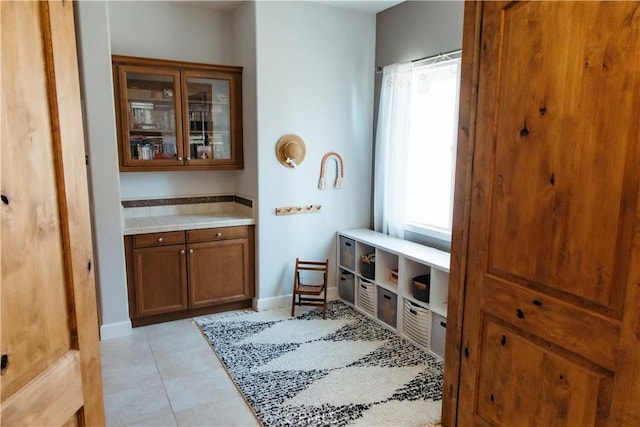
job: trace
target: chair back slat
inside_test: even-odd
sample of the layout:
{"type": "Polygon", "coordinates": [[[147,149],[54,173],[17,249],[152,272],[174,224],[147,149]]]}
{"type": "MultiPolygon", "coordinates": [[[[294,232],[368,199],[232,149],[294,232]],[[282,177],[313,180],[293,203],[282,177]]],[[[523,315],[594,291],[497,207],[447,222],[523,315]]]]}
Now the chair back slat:
{"type": "Polygon", "coordinates": [[[323,318],[326,318],[327,298],[327,291],[328,259],[322,262],[318,261],[303,261],[296,257],[296,265],[294,275],[294,282],[292,312],[291,314],[293,317],[296,303],[296,296],[298,296],[298,305],[309,305],[322,306],[323,310],[323,318]],[[310,283],[309,280],[312,278],[308,275],[313,275],[314,277],[322,276],[321,281],[314,283],[315,280],[310,283]],[[301,271],[306,271],[311,272],[301,277],[301,271]],[[322,294],[322,298],[318,297],[322,294]]]}

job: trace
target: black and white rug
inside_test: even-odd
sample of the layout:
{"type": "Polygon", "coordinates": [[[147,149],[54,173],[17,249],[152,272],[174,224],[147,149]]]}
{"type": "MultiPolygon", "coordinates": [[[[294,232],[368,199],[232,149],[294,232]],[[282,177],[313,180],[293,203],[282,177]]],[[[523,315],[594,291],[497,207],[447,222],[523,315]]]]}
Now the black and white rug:
{"type": "Polygon", "coordinates": [[[289,309],[198,319],[197,323],[263,425],[268,426],[339,426],[350,425],[373,426],[436,426],[440,421],[444,363],[340,301],[330,301],[327,311],[327,320],[321,319],[321,309],[315,309],[294,319],[289,316],[289,309]]]}

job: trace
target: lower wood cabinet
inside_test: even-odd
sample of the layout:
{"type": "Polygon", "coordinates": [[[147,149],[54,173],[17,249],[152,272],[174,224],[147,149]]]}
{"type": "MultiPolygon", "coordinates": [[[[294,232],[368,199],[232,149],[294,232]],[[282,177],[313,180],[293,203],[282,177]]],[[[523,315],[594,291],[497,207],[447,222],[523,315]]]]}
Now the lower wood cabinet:
{"type": "Polygon", "coordinates": [[[130,317],[133,325],[137,326],[227,310],[250,307],[254,293],[254,226],[238,226],[125,236],[130,317]]]}

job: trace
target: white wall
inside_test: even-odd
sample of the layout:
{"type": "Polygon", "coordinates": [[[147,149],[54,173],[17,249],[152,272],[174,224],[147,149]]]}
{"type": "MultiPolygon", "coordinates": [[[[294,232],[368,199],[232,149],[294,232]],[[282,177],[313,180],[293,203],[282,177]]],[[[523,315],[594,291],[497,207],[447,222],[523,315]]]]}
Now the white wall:
{"type": "MultiPolygon", "coordinates": [[[[258,288],[259,305],[268,305],[269,299],[292,294],[292,273],[296,256],[305,259],[329,259],[335,272],[335,232],[340,229],[369,226],[372,141],[372,118],[374,66],[375,15],[313,3],[312,2],[257,2],[256,8],[257,89],[259,181],[258,252],[259,261],[258,288]],[[336,151],[344,157],[346,186],[342,189],[319,190],[317,186],[320,172],[320,161],[327,151],[336,151]],[[281,136],[288,133],[298,134],[305,141],[307,149],[305,161],[296,169],[284,168],[275,157],[275,146],[281,136]],[[322,205],[321,213],[275,217],[275,207],[312,204],[322,205]]],[[[337,172],[333,161],[327,171],[328,182],[332,184],[337,172]]]]}
{"type": "Polygon", "coordinates": [[[101,338],[106,338],[129,333],[131,328],[128,312],[125,264],[122,234],[115,119],[112,82],[107,6],[104,1],[82,1],[75,4],[79,60],[84,111],[85,137],[90,164],[88,168],[89,183],[91,202],[96,274],[98,289],[101,324],[101,338]]]}
{"type": "Polygon", "coordinates": [[[243,65],[243,82],[242,86],[243,96],[243,134],[244,172],[236,175],[236,191],[241,194],[256,199],[258,188],[257,130],[256,57],[256,37],[255,2],[245,2],[234,11],[232,16],[233,46],[234,59],[233,63],[243,65]]]}
{"type": "MultiPolygon", "coordinates": [[[[214,9],[203,4],[163,1],[108,1],[111,49],[113,54],[228,65],[243,65],[234,61],[233,31],[231,13],[214,9]]],[[[222,194],[235,192],[236,176],[242,172],[216,171],[196,172],[147,173],[136,172],[120,173],[120,190],[123,199],[134,198],[207,194],[222,194]]]]}
{"type": "Polygon", "coordinates": [[[115,54],[208,63],[216,63],[230,65],[233,58],[231,35],[231,20],[228,12],[219,11],[206,6],[190,3],[166,1],[108,1],[110,35],[112,51],[115,54]]]}
{"type": "MultiPolygon", "coordinates": [[[[257,293],[265,307],[290,295],[294,257],[335,260],[335,232],[340,229],[369,226],[372,141],[372,114],[375,24],[375,15],[306,2],[275,2],[245,3],[232,12],[221,12],[201,5],[160,2],[80,1],[77,6],[85,99],[88,146],[92,162],[90,170],[99,286],[104,337],[117,335],[130,327],[128,312],[121,220],[120,199],[238,191],[257,200],[257,293]],[[245,170],[236,172],[118,173],[118,165],[110,59],[110,53],[243,66],[243,106],[245,170]],[[296,170],[284,168],[275,158],[275,144],[286,133],[298,133],[307,143],[306,161],[296,170]],[[344,189],[318,190],[321,157],[328,151],[336,151],[344,157],[346,185],[344,189]],[[322,204],[322,213],[276,217],[273,212],[277,206],[322,204]]],[[[333,183],[337,168],[332,160],[327,171],[328,182],[333,183]]]]}

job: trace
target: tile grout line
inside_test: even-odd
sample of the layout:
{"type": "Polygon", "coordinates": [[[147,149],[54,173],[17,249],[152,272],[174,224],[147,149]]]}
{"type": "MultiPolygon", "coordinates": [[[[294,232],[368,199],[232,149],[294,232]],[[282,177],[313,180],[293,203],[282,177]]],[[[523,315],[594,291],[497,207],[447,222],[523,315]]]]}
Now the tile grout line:
{"type": "Polygon", "coordinates": [[[147,343],[149,347],[153,360],[155,367],[163,387],[164,394],[171,410],[171,414],[175,422],[176,426],[180,427],[179,426],[178,420],[175,413],[172,403],[167,391],[164,379],[161,373],[158,365],[156,359],[156,355],[152,345],[149,340],[149,336],[147,334],[147,330],[143,329],[147,343]]]}

